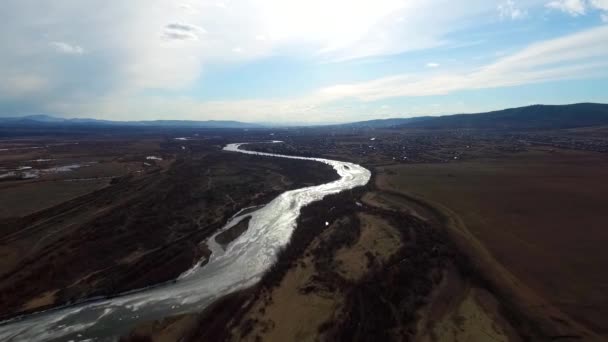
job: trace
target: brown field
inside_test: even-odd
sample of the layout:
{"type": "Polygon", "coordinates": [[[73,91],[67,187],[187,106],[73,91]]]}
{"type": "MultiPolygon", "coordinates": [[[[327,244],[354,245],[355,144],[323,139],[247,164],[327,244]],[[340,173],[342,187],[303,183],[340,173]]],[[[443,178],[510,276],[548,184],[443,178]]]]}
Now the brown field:
{"type": "Polygon", "coordinates": [[[368,254],[372,255],[377,265],[385,265],[401,246],[399,231],[380,217],[363,213],[357,216],[360,223],[360,234],[352,243],[340,247],[331,253],[330,260],[322,261],[318,254],[320,250],[325,250],[324,244],[340,233],[336,230],[351,229],[351,219],[345,218],[336,221],[314,239],[303,254],[286,273],[278,286],[263,292],[242,319],[243,324],[237,327],[233,332],[233,340],[255,340],[260,338],[264,341],[291,341],[314,340],[324,336],[323,326],[342,320],[345,297],[349,291],[338,291],[334,288],[339,282],[331,282],[331,276],[338,276],[350,282],[357,282],[370,272],[371,263],[368,254]],[[328,267],[335,268],[336,275],[328,274],[328,267]],[[250,322],[255,322],[251,331],[247,331],[250,322]],[[322,264],[328,261],[328,265],[322,264]]]}
{"type": "Polygon", "coordinates": [[[507,321],[502,313],[501,305],[492,294],[481,288],[475,286],[470,280],[465,278],[454,268],[448,268],[444,273],[442,281],[435,289],[427,306],[420,310],[416,336],[413,341],[428,342],[451,342],[456,341],[479,342],[489,341],[502,342],[517,342],[522,341],[518,331],[507,321]]]}
{"type": "Polygon", "coordinates": [[[398,165],[379,168],[377,183],[380,188],[399,191],[448,208],[463,221],[467,228],[490,252],[494,258],[524,284],[576,322],[608,339],[608,274],[604,270],[608,268],[606,208],[608,192],[608,156],[599,153],[535,148],[525,152],[504,155],[499,158],[483,158],[458,163],[398,165]]]}
{"type": "Polygon", "coordinates": [[[104,187],[109,183],[109,179],[99,179],[101,180],[81,181],[72,181],[68,182],[62,181],[34,182],[9,186],[4,186],[0,185],[0,218],[5,218],[19,216],[24,216],[53,206],[104,187]]]}
{"type": "Polygon", "coordinates": [[[157,166],[167,168],[172,160],[154,161],[149,167],[144,164],[147,155],[159,155],[161,138],[134,140],[92,138],[88,139],[24,139],[14,143],[10,140],[0,141],[0,175],[21,168],[30,168],[24,171],[35,171],[37,176],[33,178],[19,179],[21,172],[17,171],[17,177],[0,178],[0,219],[20,217],[34,213],[105,187],[110,184],[111,178],[140,173],[157,166]],[[72,169],[60,170],[64,167],[74,165],[82,166],[72,169]],[[38,147],[34,149],[20,149],[28,147],[38,147]]]}

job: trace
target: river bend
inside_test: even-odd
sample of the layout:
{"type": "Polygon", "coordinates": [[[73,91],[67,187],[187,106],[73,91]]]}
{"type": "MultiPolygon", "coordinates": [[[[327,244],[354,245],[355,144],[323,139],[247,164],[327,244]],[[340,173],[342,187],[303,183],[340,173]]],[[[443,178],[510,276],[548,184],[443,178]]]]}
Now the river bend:
{"type": "Polygon", "coordinates": [[[212,252],[209,262],[203,267],[197,265],[182,274],[176,281],[124,294],[110,299],[103,299],[33,314],[0,323],[0,341],[115,341],[121,335],[129,332],[137,322],[153,320],[179,314],[201,311],[219,297],[255,284],[275,260],[278,250],[287,244],[295,227],[301,208],[326,196],[367,184],[372,174],[368,170],[356,164],[320,158],[312,158],[257,152],[241,149],[242,144],[229,144],[223,149],[227,151],[264,156],[316,161],[331,165],[341,178],[325,184],[286,191],[261,208],[254,211],[246,210],[232,218],[225,226],[207,241],[212,252]],[[215,235],[231,227],[247,216],[251,216],[248,229],[224,249],[215,242],[215,235]]]}

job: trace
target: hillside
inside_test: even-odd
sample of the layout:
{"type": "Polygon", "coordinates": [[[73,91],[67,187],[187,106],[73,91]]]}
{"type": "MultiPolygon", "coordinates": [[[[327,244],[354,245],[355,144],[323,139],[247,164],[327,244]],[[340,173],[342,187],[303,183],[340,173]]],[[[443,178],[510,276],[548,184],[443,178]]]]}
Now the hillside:
{"type": "Polygon", "coordinates": [[[535,105],[477,114],[461,114],[445,116],[410,122],[399,125],[400,128],[417,128],[440,129],[465,128],[488,129],[556,129],[608,125],[608,104],[581,103],[568,105],[535,105]]]}
{"type": "Polygon", "coordinates": [[[343,124],[332,126],[338,126],[344,128],[390,128],[412,123],[418,122],[430,119],[432,117],[425,117],[402,118],[397,118],[381,119],[362,121],[343,124]]]}

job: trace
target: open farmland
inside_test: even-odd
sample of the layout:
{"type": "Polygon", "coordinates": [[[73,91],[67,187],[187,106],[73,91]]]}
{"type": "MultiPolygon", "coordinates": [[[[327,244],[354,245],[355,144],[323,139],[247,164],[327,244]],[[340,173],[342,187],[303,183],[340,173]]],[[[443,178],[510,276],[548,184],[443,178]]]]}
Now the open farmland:
{"type": "Polygon", "coordinates": [[[608,233],[605,213],[608,193],[608,158],[605,154],[544,148],[534,148],[526,152],[504,155],[499,158],[483,158],[462,163],[397,165],[378,168],[377,184],[380,188],[395,190],[424,200],[449,210],[463,221],[467,228],[490,252],[493,257],[525,285],[578,323],[608,338],[608,275],[603,270],[608,268],[608,256],[605,252],[608,233]]]}

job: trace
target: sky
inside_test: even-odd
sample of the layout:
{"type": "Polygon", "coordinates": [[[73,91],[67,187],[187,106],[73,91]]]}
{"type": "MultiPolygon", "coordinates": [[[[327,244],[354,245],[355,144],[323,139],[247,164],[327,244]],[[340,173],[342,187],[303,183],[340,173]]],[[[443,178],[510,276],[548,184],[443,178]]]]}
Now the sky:
{"type": "Polygon", "coordinates": [[[333,123],[374,119],[477,112],[535,104],[561,104],[581,102],[608,102],[608,0],[238,0],[4,0],[0,14],[0,117],[45,114],[68,118],[83,117],[116,120],[180,119],[197,120],[234,120],[270,123],[333,123]]]}

